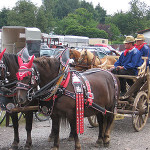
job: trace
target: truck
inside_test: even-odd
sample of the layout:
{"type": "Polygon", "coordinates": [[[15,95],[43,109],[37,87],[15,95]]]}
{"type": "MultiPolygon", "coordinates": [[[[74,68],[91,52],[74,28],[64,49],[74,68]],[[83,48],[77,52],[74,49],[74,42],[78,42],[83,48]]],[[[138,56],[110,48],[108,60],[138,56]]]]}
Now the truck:
{"type": "Polygon", "coordinates": [[[41,33],[40,29],[39,29],[35,27],[31,27],[15,26],[4,26],[2,27],[1,38],[1,48],[2,50],[6,48],[6,52],[16,54],[24,48],[26,47],[30,56],[34,54],[36,58],[37,57],[40,57],[40,53],[41,37],[41,33]]]}
{"type": "Polygon", "coordinates": [[[51,35],[43,33],[42,34],[42,42],[47,44],[50,47],[54,47],[55,45],[57,49],[57,47],[62,48],[63,48],[63,46],[71,47],[75,47],[88,46],[89,44],[89,37],[82,36],[66,35],[51,35]]]}

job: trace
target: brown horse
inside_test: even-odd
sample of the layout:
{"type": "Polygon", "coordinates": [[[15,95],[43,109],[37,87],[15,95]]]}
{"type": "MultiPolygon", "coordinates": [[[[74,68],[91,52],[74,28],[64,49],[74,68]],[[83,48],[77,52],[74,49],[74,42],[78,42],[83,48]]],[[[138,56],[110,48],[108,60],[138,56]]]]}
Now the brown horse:
{"type": "MultiPolygon", "coordinates": [[[[5,89],[4,93],[8,92],[5,90],[11,90],[15,89],[17,80],[16,75],[16,74],[18,71],[19,67],[18,60],[18,56],[13,54],[3,53],[6,51],[4,50],[0,55],[0,90],[2,93],[4,88],[5,89]],[[7,84],[6,82],[7,80],[7,84]]],[[[7,109],[7,104],[14,103],[15,106],[14,96],[11,94],[12,96],[7,97],[7,93],[6,96],[0,96],[0,107],[1,105],[2,109],[7,110],[12,120],[12,122],[14,130],[14,138],[13,142],[11,146],[11,149],[14,150],[18,149],[19,139],[19,132],[18,113],[16,112],[12,112],[8,110],[7,109]]],[[[30,148],[32,144],[31,134],[33,117],[33,111],[27,111],[23,113],[25,114],[26,127],[27,137],[27,138],[25,146],[26,149],[30,149],[30,148]]],[[[53,127],[56,124],[52,123],[52,128],[51,133],[49,136],[49,140],[54,138],[53,137],[54,133],[53,132],[53,127]]],[[[37,105],[37,101],[34,101],[34,106],[37,105]]],[[[31,102],[30,105],[33,105],[31,102]]],[[[71,138],[71,134],[70,132],[70,136],[71,138]]],[[[15,109],[17,109],[16,107],[15,109]]]]}
{"type": "MultiPolygon", "coordinates": [[[[101,145],[102,143],[106,146],[108,146],[110,142],[110,135],[112,124],[113,124],[114,116],[113,112],[115,107],[116,102],[118,98],[118,91],[115,87],[116,83],[118,83],[118,80],[110,73],[106,71],[98,69],[93,69],[95,70],[89,70],[83,73],[81,76],[84,75],[90,83],[92,92],[94,96],[93,102],[103,108],[107,109],[108,113],[104,114],[101,112],[92,108],[93,107],[85,107],[84,116],[87,117],[94,115],[97,115],[99,126],[99,133],[97,143],[101,145]]],[[[56,101],[54,105],[53,112],[51,116],[53,121],[54,121],[57,126],[53,129],[55,134],[54,143],[52,150],[56,150],[59,149],[59,135],[60,117],[63,117],[62,116],[67,118],[70,124],[71,128],[73,132],[73,136],[75,141],[75,150],[81,150],[81,146],[79,140],[76,128],[76,103],[74,99],[68,96],[64,95],[61,95],[56,101]]],[[[40,75],[40,87],[42,87],[46,85],[54,79],[55,79],[59,76],[60,62],[58,59],[52,58],[41,57],[34,60],[33,63],[40,75]]],[[[17,100],[19,104],[26,105],[27,102],[28,104],[27,93],[30,86],[32,87],[37,86],[37,82],[31,85],[31,80],[33,79],[32,75],[35,73],[31,73],[33,69],[32,66],[32,61],[31,61],[27,64],[23,64],[22,61],[20,64],[20,68],[18,74],[18,81],[19,79],[18,85],[24,85],[25,88],[21,88],[21,87],[17,89],[17,100]]],[[[70,78],[68,85],[65,90],[67,90],[74,93],[74,88],[72,84],[72,78],[70,78]]],[[[84,84],[84,81],[82,77],[81,78],[81,79],[84,84]]]]}
{"type": "Polygon", "coordinates": [[[80,52],[78,50],[74,49],[70,49],[69,54],[70,52],[70,59],[73,59],[75,64],[75,66],[78,62],[79,57],[80,59],[80,52]]]}
{"type": "Polygon", "coordinates": [[[116,60],[115,58],[110,58],[106,56],[105,57],[100,59],[91,52],[85,49],[84,48],[81,52],[80,58],[78,59],[79,61],[79,65],[82,67],[83,64],[83,68],[85,66],[87,66],[87,69],[93,68],[97,68],[108,69],[110,68],[107,68],[107,65],[115,65],[113,64],[117,61],[116,60]]]}
{"type": "MultiPolygon", "coordinates": [[[[5,52],[3,51],[0,55],[0,78],[2,85],[0,85],[0,91],[3,91],[3,87],[5,89],[4,92],[6,93],[8,89],[9,90],[11,91],[11,90],[15,89],[16,85],[17,77],[16,79],[16,74],[19,68],[18,62],[18,58],[17,55],[5,53],[6,54],[1,54],[5,52]],[[5,82],[6,80],[7,78],[7,82],[5,82]]],[[[5,107],[1,109],[6,109],[11,117],[14,130],[14,139],[11,148],[13,150],[18,149],[19,139],[19,133],[18,129],[19,129],[18,117],[18,113],[16,112],[12,112],[8,110],[7,106],[9,106],[9,104],[15,104],[13,96],[9,96],[9,98],[7,97],[7,93],[6,95],[6,97],[4,93],[3,97],[1,94],[0,105],[2,104],[1,108],[2,107],[5,107]]],[[[32,142],[31,139],[32,122],[33,116],[33,112],[31,111],[29,111],[25,113],[26,124],[27,138],[26,142],[25,147],[26,148],[30,147],[32,142]]]]}

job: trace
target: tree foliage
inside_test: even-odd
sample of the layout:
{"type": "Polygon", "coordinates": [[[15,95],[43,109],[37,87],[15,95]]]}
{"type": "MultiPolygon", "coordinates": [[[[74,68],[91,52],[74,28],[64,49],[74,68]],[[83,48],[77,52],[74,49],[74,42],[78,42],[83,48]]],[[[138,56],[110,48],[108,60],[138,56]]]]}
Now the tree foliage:
{"type": "Polygon", "coordinates": [[[0,28],[4,27],[2,26],[7,26],[8,25],[7,21],[8,23],[8,16],[9,10],[5,8],[3,8],[0,13],[0,28]]]}
{"type": "Polygon", "coordinates": [[[118,12],[113,15],[107,15],[107,11],[101,7],[100,3],[94,8],[92,3],[87,2],[84,0],[42,0],[43,5],[39,8],[33,4],[30,0],[18,0],[17,4],[12,9],[8,9],[4,8],[0,11],[0,28],[8,25],[15,26],[38,27],[43,32],[49,33],[52,31],[57,34],[68,34],[85,36],[92,37],[99,37],[104,38],[108,37],[111,40],[116,40],[119,35],[134,35],[137,31],[146,29],[150,27],[150,7],[145,4],[139,0],[131,0],[129,4],[130,4],[130,9],[126,12],[121,12],[123,11],[118,12]]]}
{"type": "Polygon", "coordinates": [[[20,26],[24,26],[29,27],[36,26],[36,17],[37,9],[35,5],[31,2],[30,1],[28,2],[25,0],[21,0],[17,2],[15,7],[11,10],[9,11],[8,16],[8,25],[20,26]]]}

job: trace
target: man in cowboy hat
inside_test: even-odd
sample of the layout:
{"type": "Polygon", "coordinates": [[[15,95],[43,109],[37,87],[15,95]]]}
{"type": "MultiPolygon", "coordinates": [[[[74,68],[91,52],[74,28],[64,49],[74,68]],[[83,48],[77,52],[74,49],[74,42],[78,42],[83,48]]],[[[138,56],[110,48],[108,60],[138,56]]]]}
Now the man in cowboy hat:
{"type": "MultiPolygon", "coordinates": [[[[142,61],[141,54],[138,49],[134,47],[134,43],[135,41],[133,36],[126,36],[126,38],[124,42],[125,48],[124,52],[121,54],[119,58],[114,65],[114,67],[113,67],[111,72],[115,74],[124,75],[137,75],[138,73],[138,72],[137,68],[142,65],[142,61]]],[[[131,84],[132,86],[133,82],[132,80],[127,80],[124,78],[119,78],[121,87],[121,93],[123,93],[123,95],[126,91],[126,80],[130,86],[131,84]]]]}
{"type": "Polygon", "coordinates": [[[145,38],[143,34],[139,34],[138,33],[137,38],[135,38],[136,43],[135,46],[141,53],[142,56],[147,57],[148,57],[147,63],[147,67],[149,65],[150,68],[150,48],[145,44],[148,44],[144,42],[145,40],[145,38]]]}

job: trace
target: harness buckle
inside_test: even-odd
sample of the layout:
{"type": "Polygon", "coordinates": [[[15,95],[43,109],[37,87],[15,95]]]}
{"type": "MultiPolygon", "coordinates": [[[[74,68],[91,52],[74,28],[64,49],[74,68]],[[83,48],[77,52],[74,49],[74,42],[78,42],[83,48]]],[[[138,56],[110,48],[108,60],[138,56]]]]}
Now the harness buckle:
{"type": "Polygon", "coordinates": [[[90,99],[94,99],[94,94],[90,92],[87,92],[87,98],[90,99]]]}
{"type": "Polygon", "coordinates": [[[31,90],[34,90],[32,88],[28,90],[27,95],[28,100],[30,101],[34,100],[31,98],[36,94],[34,92],[30,93],[31,90]]]}

